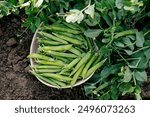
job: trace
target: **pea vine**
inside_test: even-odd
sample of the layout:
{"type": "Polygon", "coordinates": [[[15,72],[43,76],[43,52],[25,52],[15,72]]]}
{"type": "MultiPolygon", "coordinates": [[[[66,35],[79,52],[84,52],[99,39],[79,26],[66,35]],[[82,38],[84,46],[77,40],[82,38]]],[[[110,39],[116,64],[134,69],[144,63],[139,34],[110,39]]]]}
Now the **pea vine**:
{"type": "Polygon", "coordinates": [[[89,38],[93,41],[93,48],[97,47],[98,51],[102,58],[107,58],[107,60],[102,68],[98,70],[88,82],[84,84],[85,95],[92,99],[120,99],[121,96],[128,95],[135,97],[135,99],[142,99],[141,90],[142,83],[147,81],[148,76],[146,71],[150,66],[150,9],[150,0],[88,0],[49,0],[4,0],[0,2],[0,18],[1,18],[12,13],[19,15],[20,9],[23,9],[27,17],[22,24],[25,27],[30,28],[34,33],[37,28],[43,22],[46,24],[59,23],[59,19],[64,20],[68,23],[78,23],[84,29],[83,32],[84,35],[89,38]]]}

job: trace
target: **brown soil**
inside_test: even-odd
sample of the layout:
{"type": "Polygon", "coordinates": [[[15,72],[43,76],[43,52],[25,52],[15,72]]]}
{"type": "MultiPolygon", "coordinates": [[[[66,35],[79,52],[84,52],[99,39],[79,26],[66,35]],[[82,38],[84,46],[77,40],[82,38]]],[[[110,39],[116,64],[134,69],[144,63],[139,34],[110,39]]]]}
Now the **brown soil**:
{"type": "MultiPolygon", "coordinates": [[[[40,100],[55,99],[60,100],[65,99],[63,100],[70,99],[74,100],[77,99],[87,99],[84,94],[82,87],[82,86],[70,89],[66,89],[60,90],[48,87],[39,82],[37,79],[28,72],[29,68],[29,61],[26,57],[29,53],[30,45],[33,35],[30,31],[25,31],[25,29],[21,27],[21,19],[22,18],[11,15],[0,20],[0,99],[36,99],[40,100]]],[[[144,83],[143,87],[142,88],[142,95],[143,99],[150,99],[150,79],[149,77],[148,82],[144,83]]],[[[130,99],[128,96],[120,99],[130,99]]]]}
{"type": "Polygon", "coordinates": [[[37,79],[28,72],[29,66],[29,61],[26,57],[29,53],[30,45],[33,35],[30,31],[23,32],[26,30],[23,28],[21,28],[21,19],[22,18],[11,15],[0,20],[0,99],[42,99],[40,100],[47,99],[86,99],[86,98],[83,91],[81,86],[74,88],[70,89],[60,90],[48,87],[39,82],[37,79]]]}

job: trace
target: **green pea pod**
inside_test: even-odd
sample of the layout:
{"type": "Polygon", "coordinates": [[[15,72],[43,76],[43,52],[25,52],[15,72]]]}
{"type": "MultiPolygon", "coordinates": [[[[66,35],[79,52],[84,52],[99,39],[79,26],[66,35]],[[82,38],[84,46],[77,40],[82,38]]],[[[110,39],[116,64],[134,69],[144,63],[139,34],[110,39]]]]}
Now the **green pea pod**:
{"type": "Polygon", "coordinates": [[[41,35],[47,37],[47,38],[55,41],[60,42],[64,44],[68,44],[68,42],[53,35],[52,34],[41,31],[42,32],[37,32],[41,35]]]}
{"type": "Polygon", "coordinates": [[[53,61],[54,59],[47,56],[35,53],[30,53],[32,54],[28,55],[28,58],[32,58],[44,60],[49,61],[53,61]]]}
{"type": "Polygon", "coordinates": [[[62,67],[58,66],[54,66],[46,65],[34,65],[32,66],[31,67],[31,68],[36,69],[57,69],[58,67],[58,69],[62,67]]]}
{"type": "Polygon", "coordinates": [[[80,31],[71,29],[65,26],[63,26],[59,24],[60,25],[56,25],[44,26],[43,30],[44,29],[55,31],[53,30],[57,31],[60,31],[74,34],[80,34],[81,32],[80,31]]]}
{"type": "Polygon", "coordinates": [[[91,38],[86,38],[87,45],[89,50],[93,50],[94,45],[91,38]]]}
{"type": "Polygon", "coordinates": [[[79,28],[83,33],[85,30],[83,27],[84,26],[80,26],[82,25],[77,23],[72,23],[73,26],[74,24],[74,26],[79,28]]]}
{"type": "Polygon", "coordinates": [[[61,87],[66,87],[67,85],[63,82],[59,81],[55,79],[51,79],[51,81],[52,81],[61,87]]]}
{"type": "Polygon", "coordinates": [[[71,60],[72,62],[72,58],[69,59],[65,57],[56,57],[57,60],[63,61],[63,62],[68,64],[68,62],[69,64],[71,60]]]}
{"type": "Polygon", "coordinates": [[[132,30],[128,30],[117,33],[116,34],[114,37],[116,39],[123,36],[129,35],[136,34],[136,29],[130,29],[132,30]]]}
{"type": "Polygon", "coordinates": [[[71,84],[72,87],[76,82],[80,75],[84,67],[85,66],[81,66],[79,69],[74,75],[70,84],[71,84]]]}
{"type": "Polygon", "coordinates": [[[103,65],[107,59],[106,59],[102,60],[102,61],[98,63],[87,71],[86,77],[90,76],[92,73],[93,73],[103,65]]]}
{"type": "Polygon", "coordinates": [[[71,49],[72,45],[73,44],[67,44],[69,45],[65,45],[55,46],[45,46],[40,48],[44,51],[54,50],[55,51],[62,51],[71,49]]]}
{"type": "Polygon", "coordinates": [[[85,66],[82,72],[82,76],[84,79],[88,70],[92,64],[96,59],[98,57],[98,53],[95,53],[91,58],[90,60],[85,66]]]}
{"type": "Polygon", "coordinates": [[[37,63],[40,64],[47,65],[60,66],[65,66],[67,65],[63,62],[59,60],[49,61],[40,60],[36,60],[37,63]]]}
{"type": "Polygon", "coordinates": [[[41,38],[38,38],[38,42],[41,44],[50,45],[61,45],[63,43],[60,42],[49,40],[41,38]]]}
{"type": "Polygon", "coordinates": [[[83,65],[88,61],[91,56],[91,51],[89,51],[89,52],[85,54],[85,55],[76,66],[74,70],[71,72],[70,76],[71,76],[83,65]]]}
{"type": "Polygon", "coordinates": [[[63,57],[70,58],[75,58],[78,57],[74,54],[66,53],[51,51],[46,51],[46,53],[51,55],[63,57]]]}
{"type": "Polygon", "coordinates": [[[75,59],[69,64],[64,68],[66,69],[63,69],[61,73],[63,73],[73,68],[81,59],[82,58],[77,58],[75,59]]]}
{"type": "Polygon", "coordinates": [[[79,45],[84,44],[82,42],[76,39],[63,35],[57,34],[58,33],[53,33],[56,37],[60,38],[73,44],[78,44],[79,45]]]}
{"type": "Polygon", "coordinates": [[[38,73],[57,73],[61,71],[61,69],[36,69],[34,70],[38,73]]]}
{"type": "Polygon", "coordinates": [[[72,38],[82,41],[86,40],[80,35],[77,35],[65,32],[55,32],[58,34],[70,37],[71,38],[72,38]]]}
{"type": "Polygon", "coordinates": [[[63,22],[64,25],[71,29],[75,30],[79,30],[79,28],[74,25],[70,24],[72,23],[63,22]]]}
{"type": "Polygon", "coordinates": [[[44,77],[38,74],[34,71],[30,71],[33,75],[42,80],[48,83],[57,87],[58,88],[60,88],[60,86],[54,82],[49,78],[44,77]]]}
{"type": "Polygon", "coordinates": [[[72,79],[72,78],[62,75],[58,74],[48,73],[42,73],[41,76],[48,77],[59,80],[64,82],[69,81],[73,80],[72,79]]]}
{"type": "Polygon", "coordinates": [[[81,52],[77,49],[73,47],[72,47],[68,50],[74,54],[78,55],[79,57],[81,54],[81,52]]]}

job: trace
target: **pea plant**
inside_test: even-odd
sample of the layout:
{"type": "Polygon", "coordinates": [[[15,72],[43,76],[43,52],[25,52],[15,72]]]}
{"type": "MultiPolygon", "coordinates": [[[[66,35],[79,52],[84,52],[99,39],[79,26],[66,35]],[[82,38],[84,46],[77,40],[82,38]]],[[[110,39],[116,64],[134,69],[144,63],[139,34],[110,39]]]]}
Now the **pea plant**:
{"type": "Polygon", "coordinates": [[[13,13],[17,15],[20,11],[21,8],[28,17],[21,24],[25,27],[29,28],[34,32],[40,25],[42,21],[44,24],[40,29],[38,41],[39,41],[39,46],[38,53],[29,55],[28,58],[34,58],[38,64],[32,67],[32,72],[34,75],[39,77],[43,80],[58,87],[63,87],[69,85],[74,85],[78,79],[79,76],[84,79],[84,77],[89,75],[93,72],[95,73],[90,80],[84,84],[85,95],[91,99],[120,99],[121,96],[130,95],[136,99],[142,99],[141,90],[142,83],[147,81],[147,70],[150,66],[150,9],[150,0],[78,0],[4,0],[0,2],[0,18],[13,13]],[[50,59],[47,55],[51,57],[53,63],[47,63],[46,61],[50,59]],[[76,74],[71,81],[69,73],[70,75],[76,74]],[[63,80],[61,75],[65,75],[67,79],[63,80]],[[97,64],[93,62],[97,56],[97,64]],[[44,77],[54,77],[50,80],[44,77]],[[59,75],[55,75],[54,73],[59,73],[59,75]],[[58,65],[50,65],[54,63],[58,65]],[[86,58],[89,56],[90,59],[86,58]],[[52,69],[48,71],[47,69],[52,69]],[[48,74],[47,72],[52,72],[48,74]],[[43,64],[43,66],[39,65],[43,64]]]}
{"type": "Polygon", "coordinates": [[[149,54],[150,50],[149,43],[148,45],[150,34],[150,24],[145,24],[145,21],[149,21],[149,13],[150,9],[147,5],[148,1],[128,0],[97,0],[95,3],[96,7],[95,18],[90,20],[85,18],[84,22],[88,25],[90,31],[95,29],[95,27],[101,30],[100,34],[98,36],[93,33],[92,33],[94,38],[96,36],[96,41],[95,39],[97,45],[100,49],[101,54],[108,58],[108,62],[106,63],[105,67],[95,74],[91,80],[87,83],[86,83],[84,87],[86,95],[93,99],[119,99],[119,97],[126,94],[135,95],[135,99],[142,99],[141,94],[141,89],[140,87],[143,82],[147,81],[147,74],[145,70],[150,67],[150,58],[149,54]],[[98,21],[96,17],[100,20],[98,21]]]}

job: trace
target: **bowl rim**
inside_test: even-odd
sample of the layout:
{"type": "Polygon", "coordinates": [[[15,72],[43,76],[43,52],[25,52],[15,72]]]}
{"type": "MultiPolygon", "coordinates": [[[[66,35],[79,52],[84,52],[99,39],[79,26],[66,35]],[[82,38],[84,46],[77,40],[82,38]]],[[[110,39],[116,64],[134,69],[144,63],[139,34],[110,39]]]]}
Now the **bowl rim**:
{"type": "MultiPolygon", "coordinates": [[[[38,44],[36,37],[38,36],[39,27],[34,34],[33,39],[32,37],[32,41],[30,47],[30,54],[33,53],[35,53],[37,48],[35,48],[35,44],[38,44]]],[[[59,87],[61,89],[70,88],[71,88],[81,85],[91,78],[94,73],[91,74],[91,75],[84,79],[78,80],[73,86],[69,85],[65,87],[59,87]]],[[[52,85],[42,80],[36,76],[35,76],[40,82],[50,87],[55,88],[59,88],[56,86],[52,85]]],[[[34,64],[34,59],[30,58],[30,63],[32,67],[34,64]]]]}

